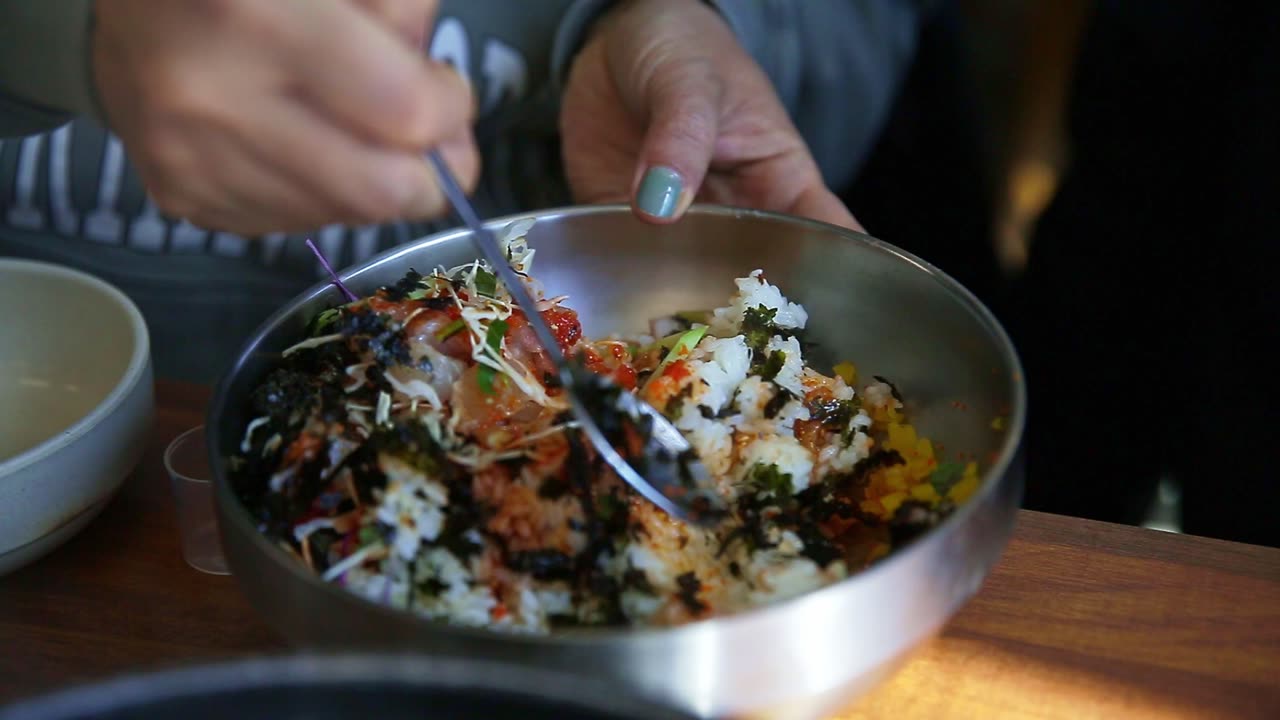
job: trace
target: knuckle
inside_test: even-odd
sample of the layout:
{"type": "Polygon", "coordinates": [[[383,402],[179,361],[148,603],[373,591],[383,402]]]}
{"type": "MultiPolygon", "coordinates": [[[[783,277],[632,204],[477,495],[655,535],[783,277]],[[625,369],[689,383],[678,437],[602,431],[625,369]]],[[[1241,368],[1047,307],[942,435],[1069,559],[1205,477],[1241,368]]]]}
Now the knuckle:
{"type": "Polygon", "coordinates": [[[138,150],[138,162],[149,166],[154,176],[159,180],[167,181],[172,178],[181,178],[189,166],[188,154],[175,134],[160,128],[143,134],[138,150]]]}
{"type": "Polygon", "coordinates": [[[404,191],[391,182],[382,181],[363,183],[359,190],[345,195],[347,199],[342,210],[355,221],[363,223],[372,223],[390,220],[401,214],[405,208],[404,191]]]}
{"type": "Polygon", "coordinates": [[[190,72],[179,63],[165,68],[153,69],[143,83],[140,95],[140,113],[147,124],[160,128],[177,126],[210,113],[216,107],[199,74],[190,72]]]}
{"type": "Polygon", "coordinates": [[[199,11],[201,19],[210,27],[234,28],[239,32],[259,35],[264,33],[268,35],[278,32],[279,24],[277,15],[270,10],[275,3],[263,3],[252,0],[197,0],[193,6],[199,11]]]}
{"type": "Polygon", "coordinates": [[[246,3],[241,0],[197,0],[188,6],[197,11],[201,20],[209,27],[224,26],[233,24],[239,21],[246,11],[246,3]]]}

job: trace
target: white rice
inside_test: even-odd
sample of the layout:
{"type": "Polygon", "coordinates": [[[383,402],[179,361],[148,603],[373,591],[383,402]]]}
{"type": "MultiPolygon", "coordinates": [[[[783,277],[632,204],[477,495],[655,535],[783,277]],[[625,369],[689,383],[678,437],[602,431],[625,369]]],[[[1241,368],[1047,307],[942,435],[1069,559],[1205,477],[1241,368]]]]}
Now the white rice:
{"type": "Polygon", "coordinates": [[[779,429],[787,431],[789,433],[794,431],[795,422],[798,420],[810,420],[810,412],[803,402],[799,400],[792,399],[783,407],[775,417],[773,421],[779,429]]]}
{"type": "Polygon", "coordinates": [[[797,493],[809,486],[814,464],[814,457],[793,435],[774,435],[758,439],[751,443],[743,450],[739,468],[740,477],[746,481],[755,466],[776,466],[780,474],[790,475],[793,493],[797,493]]]}
{"type": "Polygon", "coordinates": [[[742,336],[720,339],[710,337],[703,340],[698,346],[706,359],[701,362],[693,363],[692,373],[706,384],[706,389],[696,398],[697,404],[709,408],[713,413],[717,413],[727,405],[738,387],[747,376],[751,362],[751,352],[742,336]]]}
{"type": "Polygon", "coordinates": [[[754,420],[763,418],[765,407],[777,392],[776,386],[758,376],[750,376],[739,386],[736,398],[736,406],[744,421],[754,420]]]}
{"type": "Polygon", "coordinates": [[[863,399],[872,407],[878,409],[883,409],[890,408],[901,409],[903,404],[893,397],[893,390],[887,383],[881,382],[876,382],[866,386],[863,392],[863,399]]]}
{"type": "Polygon", "coordinates": [[[801,306],[786,299],[778,288],[764,280],[762,270],[756,269],[747,277],[734,280],[738,290],[732,297],[728,306],[714,310],[709,325],[709,332],[716,337],[732,337],[740,333],[745,310],[762,306],[777,311],[772,321],[780,327],[799,330],[804,328],[807,321],[807,312],[801,306]]]}
{"type": "Polygon", "coordinates": [[[800,345],[795,337],[784,338],[780,336],[773,336],[766,346],[766,353],[771,355],[779,350],[785,353],[785,358],[782,368],[772,380],[778,385],[798,397],[804,398],[806,392],[802,381],[804,368],[800,345]]]}
{"type": "Polygon", "coordinates": [[[444,523],[444,508],[448,503],[448,491],[443,485],[396,458],[384,455],[379,458],[379,463],[387,477],[387,485],[383,492],[383,498],[376,511],[376,516],[379,521],[394,528],[393,546],[397,555],[406,560],[412,559],[416,555],[423,540],[430,542],[438,538],[444,523]]]}
{"type": "Polygon", "coordinates": [[[821,456],[819,460],[825,460],[827,469],[836,472],[851,472],[859,461],[869,457],[872,445],[869,436],[860,431],[854,433],[849,446],[840,449],[835,446],[824,448],[824,454],[829,453],[829,459],[821,456]]]}
{"type": "Polygon", "coordinates": [[[716,476],[727,475],[731,469],[733,445],[733,427],[728,423],[705,418],[694,404],[687,402],[675,424],[685,434],[709,472],[716,476]]]}
{"type": "MultiPolygon", "coordinates": [[[[675,421],[731,503],[753,488],[754,472],[761,465],[789,478],[791,493],[799,493],[831,472],[848,472],[871,453],[871,416],[859,409],[844,433],[826,432],[815,451],[795,438],[796,422],[811,420],[806,398],[813,389],[825,388],[838,401],[854,401],[856,392],[843,380],[805,368],[799,340],[782,332],[769,338],[762,357],[754,357],[741,330],[745,310],[763,306],[776,311],[771,321],[782,331],[803,329],[808,319],[803,307],[789,301],[757,271],[735,281],[737,289],[728,306],[714,310],[707,335],[685,359],[690,371],[676,397],[688,394],[675,421]],[[751,367],[777,352],[786,353],[781,368],[770,380],[751,374],[751,367]],[[783,389],[791,396],[767,418],[764,411],[783,389]]],[[[493,553],[481,552],[466,562],[442,547],[431,545],[440,538],[449,502],[447,488],[400,460],[379,456],[388,483],[377,499],[376,519],[391,528],[390,549],[375,572],[368,563],[347,570],[343,581],[356,591],[379,602],[411,603],[413,612],[463,625],[494,627],[525,632],[546,632],[555,616],[571,616],[578,612],[568,584],[522,577],[516,586],[506,585],[500,598],[491,590],[493,553]],[[410,586],[405,577],[435,581],[432,591],[410,586]]],[[[719,612],[793,597],[845,577],[846,565],[838,561],[821,568],[804,554],[805,543],[793,532],[772,524],[764,528],[769,545],[757,549],[743,544],[724,554],[718,537],[701,529],[673,525],[659,510],[642,504],[632,506],[630,520],[640,528],[596,561],[601,570],[619,582],[632,572],[641,572],[648,589],[625,585],[618,597],[623,614],[634,624],[665,623],[691,600],[681,594],[681,575],[692,572],[701,584],[697,591],[719,612]]],[[[434,375],[391,376],[397,402],[415,398],[433,406],[449,400],[451,387],[442,387],[434,375]]],[[[568,525],[577,501],[568,496],[557,500],[539,499],[539,517],[549,526],[568,525]]],[[[876,383],[867,388],[863,401],[869,408],[900,407],[886,383],[876,383]]],[[[452,377],[461,365],[445,358],[431,358],[441,377],[452,377]]],[[[391,397],[383,395],[372,410],[380,423],[391,414],[391,397]]],[[[586,546],[586,535],[573,530],[567,543],[575,553],[586,546]]],[[[430,433],[441,444],[449,433],[437,420],[430,433]]],[[[467,538],[479,546],[488,542],[473,529],[467,538]]],[[[532,488],[538,477],[516,479],[532,488]]],[[[284,485],[290,478],[280,477],[272,485],[284,485]]]]}

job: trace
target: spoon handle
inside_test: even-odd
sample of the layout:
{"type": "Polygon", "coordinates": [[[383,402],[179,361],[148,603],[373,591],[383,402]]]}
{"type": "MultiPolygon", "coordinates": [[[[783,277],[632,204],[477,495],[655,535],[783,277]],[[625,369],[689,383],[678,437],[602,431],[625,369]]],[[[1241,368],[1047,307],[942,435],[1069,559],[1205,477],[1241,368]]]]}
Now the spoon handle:
{"type": "Polygon", "coordinates": [[[526,318],[547,355],[558,371],[563,382],[569,387],[571,382],[568,364],[557,339],[538,310],[536,302],[528,292],[522,280],[510,264],[493,233],[486,228],[437,149],[427,151],[427,157],[438,175],[443,192],[456,212],[471,231],[483,255],[518,307],[524,311],[526,318]]]}
{"type": "Polygon", "coordinates": [[[689,442],[656,410],[631,393],[621,389],[588,372],[575,373],[519,276],[503,253],[495,237],[481,222],[473,207],[437,150],[427,152],[427,157],[438,175],[445,195],[468,228],[496,275],[522,310],[540,343],[559,372],[571,410],[582,431],[603,459],[622,479],[649,500],[674,517],[691,522],[711,522],[718,516],[707,512],[718,509],[712,495],[687,493],[691,487],[705,483],[706,471],[702,464],[687,456],[692,452],[689,442]],[[598,423],[601,418],[608,418],[612,427],[624,422],[636,431],[645,447],[631,459],[622,456],[598,423]],[[632,464],[638,461],[645,468],[644,475],[632,464]]]}

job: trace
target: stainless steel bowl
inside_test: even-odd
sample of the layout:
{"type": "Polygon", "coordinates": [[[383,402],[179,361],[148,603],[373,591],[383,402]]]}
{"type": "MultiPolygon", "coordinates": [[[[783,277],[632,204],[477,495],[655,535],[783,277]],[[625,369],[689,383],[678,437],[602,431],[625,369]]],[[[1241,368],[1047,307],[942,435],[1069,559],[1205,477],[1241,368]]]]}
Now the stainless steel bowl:
{"type": "MultiPolygon", "coordinates": [[[[225,457],[235,449],[249,420],[247,398],[281,351],[302,336],[308,317],[339,300],[336,290],[319,284],[279,311],[252,337],[218,390],[208,418],[223,543],[231,568],[251,601],[288,640],[300,646],[410,649],[516,662],[607,677],[706,717],[815,718],[838,709],[885,678],[976,591],[1007,541],[1021,496],[1022,474],[1017,458],[1027,402],[1019,362],[1003,329],[971,294],[926,262],[872,238],[824,224],[780,215],[715,207],[695,207],[676,225],[660,227],[640,223],[621,205],[542,211],[528,237],[537,251],[535,273],[553,294],[569,293],[589,335],[643,330],[652,315],[722,305],[733,290],[732,279],[758,268],[810,313],[810,335],[828,363],[851,358],[862,376],[885,375],[900,388],[916,426],[952,453],[962,451],[981,460],[985,472],[982,490],[947,521],[885,561],[839,584],[769,607],[671,629],[568,632],[549,637],[520,637],[444,626],[368,602],[319,579],[260,536],[228,484],[225,457]],[[1006,418],[1002,431],[991,429],[997,415],[1006,418]]],[[[367,292],[400,278],[407,269],[460,264],[476,257],[466,230],[426,237],[342,274],[355,292],[367,292]]],[[[492,220],[495,230],[518,218],[492,220]]]]}

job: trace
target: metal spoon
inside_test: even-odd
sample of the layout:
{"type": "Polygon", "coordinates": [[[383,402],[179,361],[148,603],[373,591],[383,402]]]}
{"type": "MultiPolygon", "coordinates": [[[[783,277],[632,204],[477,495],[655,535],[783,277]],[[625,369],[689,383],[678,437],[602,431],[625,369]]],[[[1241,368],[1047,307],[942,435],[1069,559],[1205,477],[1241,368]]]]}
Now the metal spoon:
{"type": "Polygon", "coordinates": [[[724,515],[723,501],[712,489],[710,475],[682,434],[657,409],[599,375],[584,369],[578,362],[567,359],[517,273],[513,270],[492,233],[484,227],[469,201],[437,150],[430,150],[427,155],[454,210],[472,232],[476,244],[527,319],[536,336],[558,373],[573,413],[584,433],[603,459],[625,482],[666,512],[687,522],[706,523],[724,515]],[[630,448],[625,458],[615,446],[630,448]]]}

